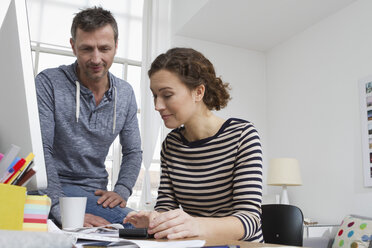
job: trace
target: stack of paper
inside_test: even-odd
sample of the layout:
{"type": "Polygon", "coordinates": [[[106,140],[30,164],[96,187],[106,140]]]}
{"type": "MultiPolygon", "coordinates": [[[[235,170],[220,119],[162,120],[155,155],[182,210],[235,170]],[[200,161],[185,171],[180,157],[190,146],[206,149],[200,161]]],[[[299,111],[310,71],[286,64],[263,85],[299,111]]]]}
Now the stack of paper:
{"type": "Polygon", "coordinates": [[[27,195],[26,197],[24,211],[24,217],[23,230],[28,231],[48,231],[47,221],[49,213],[51,206],[51,200],[47,195],[42,196],[34,195],[27,195]]]}
{"type": "Polygon", "coordinates": [[[100,227],[70,229],[69,231],[65,231],[60,229],[50,220],[48,220],[48,228],[49,232],[56,233],[63,233],[71,238],[72,236],[77,240],[74,246],[78,248],[91,245],[94,246],[102,246],[104,243],[106,246],[129,247],[154,248],[174,248],[197,247],[201,247],[205,245],[205,240],[197,240],[175,241],[167,241],[143,240],[127,239],[119,238],[119,234],[118,229],[123,228],[121,224],[113,224],[100,227]],[[131,246],[127,244],[130,243],[137,246],[131,246]],[[95,241],[102,241],[100,243],[95,241]]]}

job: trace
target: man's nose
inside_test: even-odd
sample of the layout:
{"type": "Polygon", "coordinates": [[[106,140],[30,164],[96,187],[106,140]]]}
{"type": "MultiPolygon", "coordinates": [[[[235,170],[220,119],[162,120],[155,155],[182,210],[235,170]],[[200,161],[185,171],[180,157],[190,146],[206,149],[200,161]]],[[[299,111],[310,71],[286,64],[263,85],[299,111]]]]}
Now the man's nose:
{"type": "Polygon", "coordinates": [[[94,49],[91,55],[91,62],[95,64],[99,64],[101,61],[101,55],[98,49],[94,49]]]}

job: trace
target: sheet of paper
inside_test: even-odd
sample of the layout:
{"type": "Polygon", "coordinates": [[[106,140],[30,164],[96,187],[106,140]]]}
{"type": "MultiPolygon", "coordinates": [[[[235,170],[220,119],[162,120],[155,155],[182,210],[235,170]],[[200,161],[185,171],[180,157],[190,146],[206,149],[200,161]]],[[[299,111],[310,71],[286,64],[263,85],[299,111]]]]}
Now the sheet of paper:
{"type": "Polygon", "coordinates": [[[112,232],[117,233],[118,230],[120,229],[124,229],[123,225],[119,224],[111,224],[107,225],[98,227],[91,227],[73,228],[67,228],[62,230],[67,231],[68,231],[84,233],[108,233],[112,232]]]}
{"type": "MultiPolygon", "coordinates": [[[[116,242],[121,240],[123,240],[118,237],[118,230],[114,230],[112,234],[111,232],[110,235],[98,233],[85,233],[65,231],[58,228],[53,221],[49,220],[47,221],[48,225],[48,232],[55,233],[62,233],[70,237],[73,237],[76,241],[79,239],[83,239],[101,241],[105,241],[116,242]]],[[[95,231],[99,228],[94,228],[95,231]]],[[[88,229],[82,229],[85,231],[88,229]]]]}
{"type": "MultiPolygon", "coordinates": [[[[86,233],[88,228],[83,228],[84,233],[78,232],[72,232],[64,231],[60,229],[50,220],[48,220],[48,232],[63,233],[76,239],[83,239],[90,240],[103,241],[118,242],[124,240],[130,241],[136,244],[142,248],[174,248],[197,247],[201,247],[205,245],[205,240],[197,240],[175,241],[163,241],[143,240],[123,239],[118,237],[118,230],[114,230],[109,233],[86,233]]],[[[84,243],[83,243],[78,241],[76,245],[81,248],[84,243]]],[[[101,228],[93,228],[92,229],[98,230],[101,228]]]]}

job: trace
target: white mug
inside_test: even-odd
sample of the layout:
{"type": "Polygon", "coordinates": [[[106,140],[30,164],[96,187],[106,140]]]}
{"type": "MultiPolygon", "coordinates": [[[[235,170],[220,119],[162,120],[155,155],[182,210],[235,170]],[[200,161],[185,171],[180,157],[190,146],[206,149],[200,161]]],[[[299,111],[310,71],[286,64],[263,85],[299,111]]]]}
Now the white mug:
{"type": "Polygon", "coordinates": [[[79,228],[83,227],[84,223],[85,211],[86,207],[87,197],[61,197],[59,198],[62,227],[63,229],[70,228],[79,228]]]}

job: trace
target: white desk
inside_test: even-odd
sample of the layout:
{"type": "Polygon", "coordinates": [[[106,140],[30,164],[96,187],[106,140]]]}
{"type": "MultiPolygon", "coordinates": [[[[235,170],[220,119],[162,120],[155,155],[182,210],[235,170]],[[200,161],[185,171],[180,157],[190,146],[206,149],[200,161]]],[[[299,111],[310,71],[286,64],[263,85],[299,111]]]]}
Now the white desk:
{"type": "Polygon", "coordinates": [[[334,238],[339,227],[339,225],[333,224],[315,224],[313,225],[304,225],[304,238],[323,237],[330,238],[334,238]]]}

